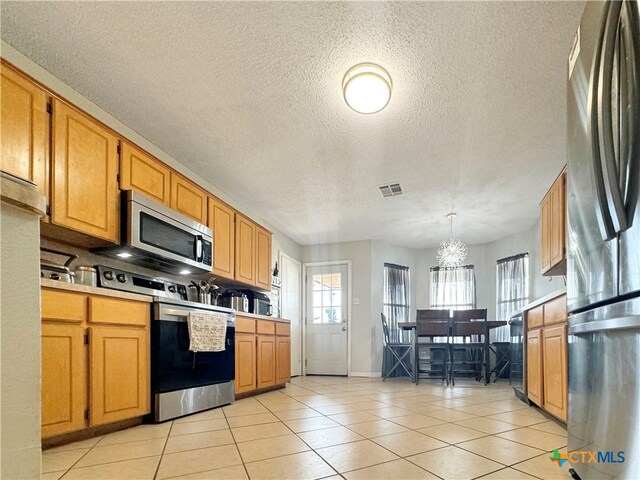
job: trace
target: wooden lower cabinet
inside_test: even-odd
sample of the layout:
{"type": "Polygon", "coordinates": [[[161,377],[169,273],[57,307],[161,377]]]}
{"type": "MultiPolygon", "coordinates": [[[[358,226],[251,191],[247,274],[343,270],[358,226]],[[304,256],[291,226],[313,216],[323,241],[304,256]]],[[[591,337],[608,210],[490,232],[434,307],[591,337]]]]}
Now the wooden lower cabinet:
{"type": "Polygon", "coordinates": [[[290,381],[291,375],[291,344],[290,337],[276,337],[276,384],[286,383],[290,381]]]}
{"type": "Polygon", "coordinates": [[[43,322],[41,335],[42,341],[42,381],[41,386],[42,404],[41,425],[43,438],[79,430],[85,427],[85,411],[87,407],[86,376],[86,354],[84,340],[85,327],[81,324],[57,323],[43,322]]]}
{"type": "Polygon", "coordinates": [[[150,412],[150,395],[149,334],[150,308],[149,303],[117,299],[53,289],[42,289],[42,437],[50,437],[91,427],[145,415],[150,412]],[[112,309],[109,317],[102,307],[103,303],[112,309]],[[92,322],[92,317],[102,323],[97,325],[92,322]]]}
{"type": "Polygon", "coordinates": [[[540,406],[542,406],[543,394],[542,367],[543,363],[542,352],[542,329],[536,329],[528,331],[527,338],[527,386],[528,396],[530,400],[540,406]]]}
{"type": "Polygon", "coordinates": [[[251,393],[263,389],[285,384],[290,381],[290,327],[288,323],[237,316],[236,320],[235,355],[235,391],[236,395],[251,393]]]}
{"type": "Polygon", "coordinates": [[[92,425],[111,423],[119,420],[141,416],[149,413],[149,373],[148,330],[137,328],[96,326],[89,328],[90,372],[90,421],[92,425]]]}
{"type": "Polygon", "coordinates": [[[542,333],[543,343],[543,400],[544,409],[553,415],[561,419],[566,421],[567,415],[567,327],[565,323],[564,325],[544,328],[542,333]]]}
{"type": "Polygon", "coordinates": [[[235,341],[235,393],[239,394],[252,391],[256,389],[256,336],[253,334],[236,334],[235,341]]]}
{"type": "Polygon", "coordinates": [[[276,371],[275,367],[276,361],[276,351],[275,347],[276,343],[276,337],[271,335],[259,335],[256,337],[257,343],[257,388],[263,388],[275,385],[276,383],[276,371]]]}

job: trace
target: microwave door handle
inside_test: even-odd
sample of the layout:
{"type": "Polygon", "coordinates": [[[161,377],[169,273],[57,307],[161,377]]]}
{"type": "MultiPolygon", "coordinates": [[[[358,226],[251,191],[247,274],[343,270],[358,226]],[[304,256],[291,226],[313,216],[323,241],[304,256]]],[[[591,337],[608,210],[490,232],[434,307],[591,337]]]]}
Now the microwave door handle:
{"type": "Polygon", "coordinates": [[[597,221],[603,240],[610,240],[615,237],[615,233],[611,219],[608,213],[608,207],[604,182],[600,152],[601,152],[598,116],[600,97],[601,71],[600,66],[602,61],[603,41],[606,29],[610,3],[606,2],[603,7],[603,14],[602,18],[592,66],[588,108],[589,128],[589,134],[591,142],[592,158],[592,164],[595,180],[595,190],[597,201],[596,215],[597,221]]]}
{"type": "Polygon", "coordinates": [[[627,228],[626,215],[620,187],[620,182],[615,162],[616,156],[612,123],[612,107],[611,103],[612,79],[616,47],[616,34],[621,11],[622,1],[611,1],[607,18],[603,41],[603,56],[600,66],[600,80],[598,88],[598,127],[603,158],[602,167],[605,175],[604,184],[608,206],[615,234],[627,228]]]}
{"type": "Polygon", "coordinates": [[[195,257],[197,262],[202,262],[203,258],[203,238],[201,235],[197,235],[196,238],[195,248],[196,252],[195,257]]]}

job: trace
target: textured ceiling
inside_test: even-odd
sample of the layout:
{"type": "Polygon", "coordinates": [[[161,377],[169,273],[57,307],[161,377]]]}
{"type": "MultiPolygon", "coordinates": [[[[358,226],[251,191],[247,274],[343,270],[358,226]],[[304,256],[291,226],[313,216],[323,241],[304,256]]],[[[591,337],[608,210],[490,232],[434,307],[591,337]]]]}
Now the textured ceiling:
{"type": "Polygon", "coordinates": [[[1,2],[1,38],[301,244],[372,239],[413,247],[433,247],[448,235],[447,212],[458,212],[455,231],[468,244],[485,243],[529,228],[538,216],[538,203],[565,162],[565,111],[566,59],[584,4],[580,2],[447,2],[432,3],[250,2],[1,2]],[[376,115],[362,116],[345,106],[340,83],[347,68],[364,60],[379,63],[389,71],[395,87],[388,107],[376,115]],[[407,195],[383,200],[375,185],[400,180],[407,195]]]}

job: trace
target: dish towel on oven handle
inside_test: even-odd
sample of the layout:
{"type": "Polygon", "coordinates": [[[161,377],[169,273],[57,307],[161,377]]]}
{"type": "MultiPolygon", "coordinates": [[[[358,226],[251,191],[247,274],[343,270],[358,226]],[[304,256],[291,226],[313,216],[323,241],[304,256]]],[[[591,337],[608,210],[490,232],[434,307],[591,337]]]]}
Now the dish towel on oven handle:
{"type": "Polygon", "coordinates": [[[188,329],[190,341],[189,350],[195,352],[219,352],[225,350],[225,341],[228,315],[214,312],[189,312],[188,321],[188,329]]]}

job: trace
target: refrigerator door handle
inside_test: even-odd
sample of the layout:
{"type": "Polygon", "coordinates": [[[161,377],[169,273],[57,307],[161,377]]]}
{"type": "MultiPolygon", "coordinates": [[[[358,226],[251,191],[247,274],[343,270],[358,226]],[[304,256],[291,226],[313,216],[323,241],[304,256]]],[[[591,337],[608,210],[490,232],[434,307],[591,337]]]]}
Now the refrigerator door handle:
{"type": "Polygon", "coordinates": [[[589,110],[589,132],[591,143],[593,170],[595,178],[595,189],[597,201],[596,216],[598,224],[603,240],[610,240],[614,238],[616,234],[609,212],[606,196],[605,184],[602,165],[599,125],[599,106],[601,102],[601,83],[602,71],[601,67],[603,51],[603,42],[608,22],[608,13],[611,6],[611,2],[606,2],[603,8],[603,13],[595,51],[591,76],[588,112],[589,110]]]}
{"type": "Polygon", "coordinates": [[[602,47],[602,56],[599,68],[598,103],[598,130],[600,141],[603,172],[606,177],[603,180],[608,208],[615,233],[621,232],[627,228],[626,214],[615,161],[616,155],[614,143],[614,136],[612,122],[612,107],[611,103],[612,79],[616,49],[616,39],[622,4],[621,0],[611,1],[606,21],[602,47]]]}
{"type": "Polygon", "coordinates": [[[640,136],[640,73],[640,8],[634,8],[632,3],[627,2],[626,7],[621,17],[622,28],[621,34],[627,60],[626,68],[627,78],[627,101],[622,104],[627,107],[627,114],[626,118],[627,124],[625,154],[626,154],[624,175],[622,179],[622,187],[624,191],[624,201],[628,226],[631,228],[638,202],[638,196],[640,192],[640,136]]]}
{"type": "Polygon", "coordinates": [[[640,328],[640,317],[636,316],[628,316],[612,319],[595,321],[573,325],[569,328],[568,333],[571,335],[575,335],[608,330],[631,329],[640,328]]]}

